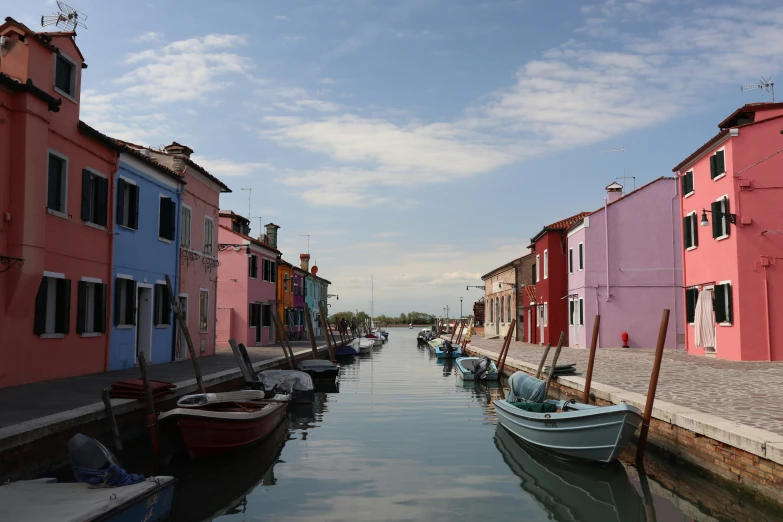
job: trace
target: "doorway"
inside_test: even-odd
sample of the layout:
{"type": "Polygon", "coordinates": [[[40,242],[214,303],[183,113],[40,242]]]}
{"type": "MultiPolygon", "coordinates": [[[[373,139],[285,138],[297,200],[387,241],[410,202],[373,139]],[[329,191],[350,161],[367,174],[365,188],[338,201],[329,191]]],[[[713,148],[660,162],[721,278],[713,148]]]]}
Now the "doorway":
{"type": "Polygon", "coordinates": [[[152,335],[153,309],[152,286],[139,283],[137,286],[137,295],[136,342],[136,358],[137,362],[140,353],[144,353],[146,361],[152,363],[152,335]]]}
{"type": "Polygon", "coordinates": [[[571,307],[572,313],[571,322],[573,326],[573,342],[577,348],[581,346],[580,339],[580,331],[581,327],[580,322],[580,299],[573,299],[572,302],[573,306],[571,307]]]}
{"type": "Polygon", "coordinates": [[[262,339],[262,305],[259,303],[254,303],[252,307],[252,312],[254,316],[252,319],[251,324],[256,324],[255,333],[255,344],[260,347],[262,339]]]}
{"type": "Polygon", "coordinates": [[[528,343],[533,343],[532,334],[532,312],[529,308],[528,310],[527,335],[527,339],[526,339],[528,343]]]}
{"type": "Polygon", "coordinates": [[[499,335],[500,333],[500,301],[497,297],[494,301],[495,301],[495,335],[499,335]]]}
{"type": "Polygon", "coordinates": [[[545,325],[544,318],[544,305],[538,305],[538,313],[539,335],[539,343],[543,345],[544,343],[544,329],[545,325]]]}

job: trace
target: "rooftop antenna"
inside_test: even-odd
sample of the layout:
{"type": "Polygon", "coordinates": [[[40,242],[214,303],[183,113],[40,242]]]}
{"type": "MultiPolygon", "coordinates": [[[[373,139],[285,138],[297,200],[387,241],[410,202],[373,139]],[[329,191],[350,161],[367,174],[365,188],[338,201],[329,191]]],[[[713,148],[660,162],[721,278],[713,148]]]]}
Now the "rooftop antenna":
{"type": "Polygon", "coordinates": [[[242,191],[248,191],[248,212],[247,217],[249,221],[251,214],[251,204],[252,192],[252,188],[241,188],[242,191]]]}
{"type": "Polygon", "coordinates": [[[741,92],[746,92],[752,90],[762,90],[771,94],[773,104],[775,100],[774,89],[774,85],[770,76],[769,78],[760,77],[760,82],[757,84],[745,84],[741,86],[741,92]]]}
{"type": "Polygon", "coordinates": [[[300,237],[306,236],[308,238],[307,241],[308,246],[307,251],[308,256],[310,253],[310,248],[309,244],[310,238],[310,234],[299,234],[300,237]]]}
{"type": "Polygon", "coordinates": [[[633,179],[633,190],[636,190],[636,177],[626,175],[626,147],[621,147],[623,148],[609,150],[605,150],[602,152],[610,153],[622,152],[623,170],[623,176],[620,178],[616,178],[617,180],[622,179],[623,181],[623,194],[626,194],[626,188],[627,184],[626,179],[633,179]]]}
{"type": "Polygon", "coordinates": [[[86,29],[86,25],[82,21],[87,19],[87,15],[69,6],[63,2],[56,1],[59,11],[60,12],[41,16],[41,25],[44,27],[54,25],[64,31],[74,31],[78,27],[82,27],[86,29]]]}

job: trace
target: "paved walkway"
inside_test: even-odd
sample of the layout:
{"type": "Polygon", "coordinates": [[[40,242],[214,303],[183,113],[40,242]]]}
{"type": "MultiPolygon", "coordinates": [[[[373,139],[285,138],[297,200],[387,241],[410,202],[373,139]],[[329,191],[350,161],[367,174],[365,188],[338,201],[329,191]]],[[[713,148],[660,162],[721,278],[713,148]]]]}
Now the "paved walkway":
{"type": "MultiPolygon", "coordinates": [[[[116,381],[141,377],[139,369],[133,368],[41,382],[0,389],[0,428],[89,405],[101,401],[101,391],[116,381]]],[[[149,366],[150,379],[172,382],[179,382],[195,378],[192,362],[188,359],[180,361],[149,366]]],[[[199,358],[200,369],[203,376],[237,368],[233,354],[230,349],[218,349],[216,355],[199,358]]],[[[250,347],[247,351],[253,363],[281,356],[283,351],[279,345],[267,347],[250,347]]],[[[295,353],[311,349],[310,341],[292,341],[291,345],[295,353]]],[[[326,341],[321,337],[319,345],[326,341]]]]}
{"type": "MultiPolygon", "coordinates": [[[[688,355],[682,352],[665,351],[657,390],[656,399],[691,408],[729,420],[783,435],[783,362],[746,362],[728,361],[709,357],[688,355]]],[[[654,357],[654,350],[612,348],[597,350],[592,383],[599,383],[646,395],[654,357]]],[[[509,349],[509,356],[538,366],[545,347],[513,341],[509,349]]],[[[589,351],[585,349],[563,348],[557,364],[575,363],[579,376],[584,377],[587,367],[589,351]]],[[[470,345],[498,353],[503,340],[473,337],[470,345]]],[[[547,359],[551,361],[555,351],[554,345],[547,359]]]]}

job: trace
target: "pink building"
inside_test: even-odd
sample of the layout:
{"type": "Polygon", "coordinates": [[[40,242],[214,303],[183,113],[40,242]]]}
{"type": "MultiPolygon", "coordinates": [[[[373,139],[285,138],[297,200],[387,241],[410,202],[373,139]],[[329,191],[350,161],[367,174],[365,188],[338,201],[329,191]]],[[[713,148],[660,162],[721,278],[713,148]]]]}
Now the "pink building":
{"type": "Polygon", "coordinates": [[[86,65],[71,33],[37,33],[8,17],[0,27],[3,40],[0,63],[0,387],[103,371],[107,366],[109,340],[108,317],[109,300],[107,286],[111,278],[112,252],[113,178],[117,168],[117,152],[93,138],[79,122],[81,77],[86,65]]]}
{"type": "Polygon", "coordinates": [[[690,354],[711,354],[721,358],[736,360],[783,360],[783,200],[783,155],[777,153],[783,148],[783,103],[757,103],[743,106],[718,125],[720,132],[673,169],[681,179],[681,215],[683,222],[683,260],[686,313],[686,347],[690,354]]]}
{"type": "MultiPolygon", "coordinates": [[[[189,158],[194,151],[186,146],[174,142],[165,147],[165,152],[142,148],[151,158],[183,175],[185,183],[180,215],[180,260],[178,300],[187,318],[188,328],[197,356],[213,355],[215,350],[216,328],[218,257],[218,236],[216,232],[218,220],[220,194],[232,192],[224,183],[189,158]]],[[[190,357],[183,333],[178,329],[175,340],[175,360],[190,357]]]]}
{"type": "Polygon", "coordinates": [[[266,234],[255,237],[250,236],[249,220],[230,211],[220,211],[219,216],[218,239],[218,257],[220,264],[218,271],[217,327],[217,346],[226,347],[230,338],[249,346],[266,346],[274,343],[275,333],[272,316],[272,311],[276,304],[277,261],[281,255],[277,248],[277,226],[272,224],[266,226],[266,234]]]}

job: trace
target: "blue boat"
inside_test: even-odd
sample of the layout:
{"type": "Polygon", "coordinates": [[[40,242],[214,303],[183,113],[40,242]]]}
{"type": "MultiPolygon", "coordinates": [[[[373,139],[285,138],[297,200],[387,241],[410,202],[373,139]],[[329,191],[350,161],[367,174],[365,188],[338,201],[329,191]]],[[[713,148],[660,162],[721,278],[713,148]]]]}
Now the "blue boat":
{"type": "Polygon", "coordinates": [[[460,346],[443,339],[434,339],[428,343],[432,352],[433,352],[438,359],[455,359],[462,356],[462,352],[460,346]]]}
{"type": "Polygon", "coordinates": [[[354,356],[358,354],[358,350],[351,345],[351,344],[347,344],[338,348],[337,348],[335,352],[335,356],[354,356]]]}
{"type": "Polygon", "coordinates": [[[463,380],[470,381],[497,381],[499,376],[497,367],[493,361],[485,356],[480,357],[461,357],[456,359],[457,373],[463,380]]]}

